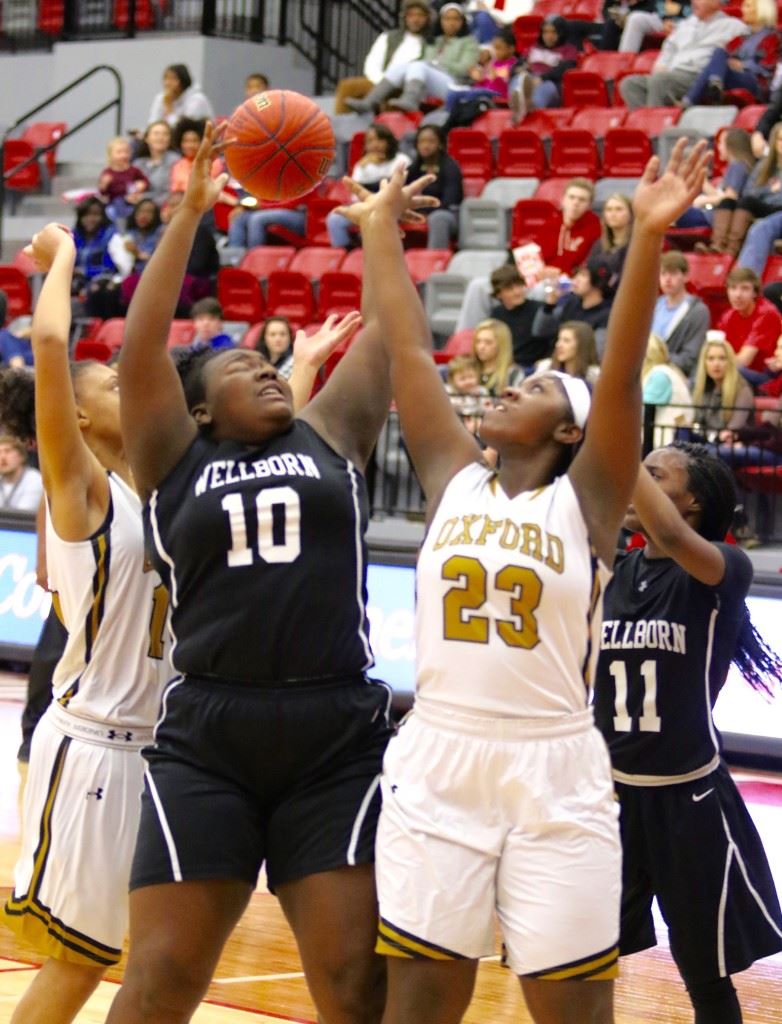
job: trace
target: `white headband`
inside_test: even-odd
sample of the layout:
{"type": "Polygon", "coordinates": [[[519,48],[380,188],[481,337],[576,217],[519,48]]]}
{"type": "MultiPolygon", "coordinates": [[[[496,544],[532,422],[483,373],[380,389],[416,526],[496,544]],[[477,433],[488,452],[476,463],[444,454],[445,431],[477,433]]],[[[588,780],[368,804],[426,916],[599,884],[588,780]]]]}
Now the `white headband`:
{"type": "Polygon", "coordinates": [[[591,406],[591,394],[585,380],[560,371],[552,370],[549,373],[561,381],[566,393],[572,411],[575,424],[582,430],[585,426],[591,406]]]}

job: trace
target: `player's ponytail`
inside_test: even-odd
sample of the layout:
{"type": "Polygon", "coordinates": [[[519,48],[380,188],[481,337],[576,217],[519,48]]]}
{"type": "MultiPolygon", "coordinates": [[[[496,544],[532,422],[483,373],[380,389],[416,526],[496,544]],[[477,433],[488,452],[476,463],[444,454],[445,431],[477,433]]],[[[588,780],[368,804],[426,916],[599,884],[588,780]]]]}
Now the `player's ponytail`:
{"type": "MultiPolygon", "coordinates": [[[[700,505],[701,513],[698,531],[706,540],[722,541],[732,525],[737,499],[734,477],[728,466],[702,444],[675,442],[670,446],[686,455],[688,462],[688,488],[700,505]]],[[[766,643],[756,629],[745,604],[740,628],[732,661],[752,688],[769,696],[774,696],[782,680],[782,660],[766,643]]]]}
{"type": "Polygon", "coordinates": [[[8,368],[0,371],[0,420],[4,430],[30,445],[35,442],[35,410],[34,377],[30,370],[22,368],[8,368]]]}

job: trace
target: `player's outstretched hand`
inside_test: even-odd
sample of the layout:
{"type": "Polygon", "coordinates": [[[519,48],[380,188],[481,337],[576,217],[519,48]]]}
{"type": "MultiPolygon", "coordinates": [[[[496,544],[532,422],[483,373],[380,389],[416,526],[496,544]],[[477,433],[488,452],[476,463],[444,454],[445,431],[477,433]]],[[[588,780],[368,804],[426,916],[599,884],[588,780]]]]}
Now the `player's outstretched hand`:
{"type": "Polygon", "coordinates": [[[32,258],[42,271],[48,272],[58,252],[67,248],[70,252],[75,253],[75,244],[70,229],[63,225],[53,222],[47,225],[39,232],[35,234],[31,242],[24,250],[25,254],[32,258]]]}
{"type": "Polygon", "coordinates": [[[297,331],[293,347],[295,363],[303,363],[317,371],[336,349],[351,338],[361,326],[361,315],[357,310],[346,314],[340,319],[338,315],[333,314],[329,316],[317,332],[309,336],[302,330],[297,331]]]}
{"type": "Polygon", "coordinates": [[[635,191],[632,204],[636,224],[655,234],[663,234],[678,217],[691,205],[702,190],[710,155],[706,149],[705,141],[699,141],[685,156],[685,151],[689,140],[681,137],[675,145],[664,173],[659,174],[659,160],[656,156],[651,158],[635,191]]]}
{"type": "Polygon", "coordinates": [[[228,144],[215,129],[212,121],[207,121],[203,137],[193,164],[182,204],[182,206],[202,215],[212,208],[217,201],[228,180],[228,174],[224,173],[213,179],[211,176],[212,162],[217,152],[223,146],[228,144]]]}
{"type": "Polygon", "coordinates": [[[405,186],[406,169],[400,166],[396,168],[390,179],[384,180],[378,192],[371,192],[358,183],[347,177],[342,180],[356,198],[356,202],[338,207],[336,211],[357,225],[362,226],[373,211],[384,209],[390,210],[397,221],[420,222],[424,220],[421,209],[432,209],[441,205],[436,197],[422,195],[421,192],[436,179],[436,175],[424,175],[405,186]]]}

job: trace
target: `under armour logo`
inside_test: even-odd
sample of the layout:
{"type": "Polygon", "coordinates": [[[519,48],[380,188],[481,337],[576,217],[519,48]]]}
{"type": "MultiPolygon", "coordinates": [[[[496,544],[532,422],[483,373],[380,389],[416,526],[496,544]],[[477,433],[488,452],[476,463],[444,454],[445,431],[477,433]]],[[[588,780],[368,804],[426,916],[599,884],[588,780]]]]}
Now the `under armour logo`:
{"type": "Polygon", "coordinates": [[[90,796],[94,796],[97,800],[101,800],[103,796],[103,787],[97,787],[96,791],[88,791],[86,795],[86,799],[89,799],[90,796]]]}
{"type": "Polygon", "coordinates": [[[638,588],[637,588],[639,592],[643,592],[647,589],[648,585],[648,582],[644,580],[639,583],[638,588]]]}
{"type": "Polygon", "coordinates": [[[395,784],[392,784],[390,788],[392,793],[396,793],[398,788],[399,787],[395,784]]]}
{"type": "Polygon", "coordinates": [[[107,738],[111,740],[118,739],[124,739],[125,742],[130,742],[133,737],[132,731],[127,731],[123,734],[124,733],[118,733],[115,729],[110,729],[107,734],[107,738]]]}

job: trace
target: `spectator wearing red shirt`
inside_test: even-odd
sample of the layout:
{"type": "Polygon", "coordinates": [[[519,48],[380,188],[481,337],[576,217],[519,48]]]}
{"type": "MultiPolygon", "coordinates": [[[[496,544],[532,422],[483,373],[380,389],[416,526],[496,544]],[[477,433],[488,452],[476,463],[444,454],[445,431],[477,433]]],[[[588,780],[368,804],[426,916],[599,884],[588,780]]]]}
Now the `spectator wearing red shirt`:
{"type": "Polygon", "coordinates": [[[750,268],[734,268],[727,277],[727,295],[731,307],[721,317],[718,326],[724,333],[735,352],[738,365],[762,373],[766,368],[765,360],[773,356],[782,328],[782,318],[774,305],[760,295],[761,283],[759,276],[750,268]]]}

